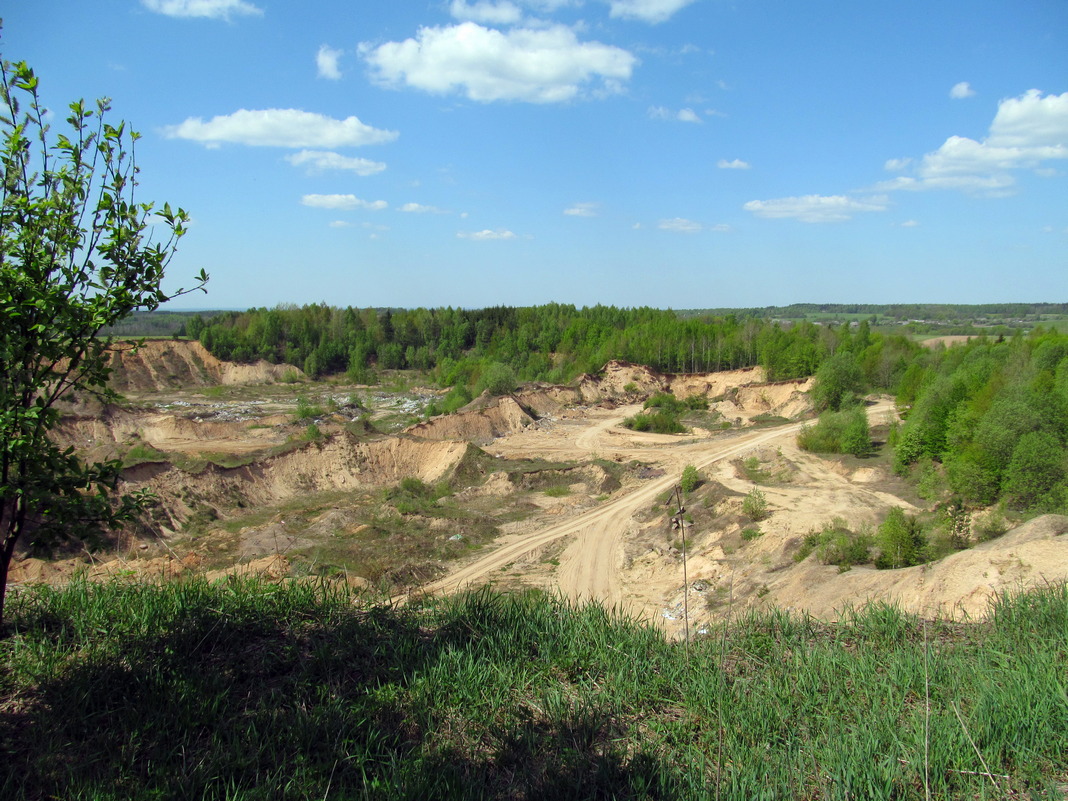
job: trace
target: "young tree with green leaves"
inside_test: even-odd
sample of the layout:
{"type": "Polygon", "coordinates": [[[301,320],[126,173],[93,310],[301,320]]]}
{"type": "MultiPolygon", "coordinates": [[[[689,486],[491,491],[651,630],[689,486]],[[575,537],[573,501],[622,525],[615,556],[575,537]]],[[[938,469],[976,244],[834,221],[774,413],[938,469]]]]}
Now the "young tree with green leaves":
{"type": "Polygon", "coordinates": [[[164,291],[161,281],[188,220],[184,211],[135,201],[137,167],[133,149],[138,136],[123,123],[114,126],[104,120],[110,106],[102,99],[93,110],[81,101],[71,104],[65,133],[52,133],[38,94],[38,79],[26,64],[3,61],[0,79],[0,141],[3,183],[0,193],[0,541],[0,624],[9,567],[19,541],[44,550],[72,539],[89,536],[130,517],[147,501],[143,494],[112,499],[121,465],[118,461],[86,463],[71,448],[61,449],[50,436],[60,417],[59,403],[86,393],[105,399],[114,396],[108,387],[109,340],[97,334],[137,310],[152,310],[171,298],[202,288],[208,279],[202,270],[191,290],[164,291]]]}

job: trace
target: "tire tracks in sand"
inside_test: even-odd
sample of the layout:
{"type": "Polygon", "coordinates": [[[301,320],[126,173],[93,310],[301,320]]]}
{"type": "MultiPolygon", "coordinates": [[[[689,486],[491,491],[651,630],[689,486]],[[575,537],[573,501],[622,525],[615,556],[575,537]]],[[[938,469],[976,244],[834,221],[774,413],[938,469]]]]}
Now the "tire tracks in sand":
{"type": "MultiPolygon", "coordinates": [[[[634,516],[640,509],[649,505],[656,496],[672,488],[679,478],[673,473],[668,473],[578,516],[501,545],[492,552],[421,588],[420,594],[452,593],[479,584],[486,576],[563,538],[571,536],[575,538],[562,554],[556,574],[556,586],[562,595],[577,600],[597,600],[610,607],[626,609],[628,600],[622,596],[620,584],[620,547],[634,516]]],[[[805,423],[791,423],[773,428],[746,432],[728,439],[702,440],[694,443],[642,449],[643,456],[667,457],[669,464],[693,463],[700,470],[774,440],[795,435],[805,423]]],[[[578,435],[575,441],[576,451],[587,454],[596,449],[600,435],[624,419],[624,414],[598,423],[578,435]]],[[[867,409],[870,417],[893,408],[888,404],[877,404],[867,409]]]]}

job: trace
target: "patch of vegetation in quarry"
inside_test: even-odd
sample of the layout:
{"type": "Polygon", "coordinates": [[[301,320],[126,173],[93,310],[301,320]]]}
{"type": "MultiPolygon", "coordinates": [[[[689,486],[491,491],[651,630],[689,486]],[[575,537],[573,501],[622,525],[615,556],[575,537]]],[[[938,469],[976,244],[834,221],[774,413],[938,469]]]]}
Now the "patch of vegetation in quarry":
{"type": "MultiPolygon", "coordinates": [[[[369,584],[391,594],[435,579],[444,573],[448,563],[468,556],[499,537],[502,526],[523,521],[543,510],[532,498],[559,488],[580,488],[588,501],[609,496],[635,467],[600,459],[586,463],[498,458],[470,445],[446,477],[432,483],[408,476],[395,484],[348,491],[308,491],[274,504],[250,504],[236,488],[220,496],[186,487],[181,490],[181,502],[190,510],[172,547],[176,553],[197,552],[205,569],[218,569],[271,555],[283,556],[289,563],[291,576],[345,577],[350,583],[369,584]]],[[[165,515],[154,522],[167,522],[165,515]]]]}
{"type": "Polygon", "coordinates": [[[758,485],[778,485],[790,483],[797,472],[797,466],[783,455],[781,448],[772,449],[768,448],[762,448],[755,453],[744,458],[737,459],[732,462],[738,476],[758,485]]]}

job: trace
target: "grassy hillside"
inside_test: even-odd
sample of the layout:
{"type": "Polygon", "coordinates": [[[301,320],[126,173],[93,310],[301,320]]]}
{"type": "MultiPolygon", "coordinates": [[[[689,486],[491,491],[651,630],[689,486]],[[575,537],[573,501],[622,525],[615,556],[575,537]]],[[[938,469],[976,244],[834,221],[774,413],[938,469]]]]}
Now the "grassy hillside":
{"type": "Polygon", "coordinates": [[[1068,590],[1063,586],[1001,600],[989,622],[967,624],[924,622],[879,605],[829,625],[782,613],[745,618],[686,647],[594,605],[574,607],[540,595],[502,596],[486,592],[401,608],[363,604],[344,591],[324,586],[231,582],[215,586],[196,580],[153,586],[120,582],[29,590],[15,595],[0,645],[0,798],[229,798],[234,799],[391,798],[949,798],[1060,797],[1068,780],[1068,590]]]}

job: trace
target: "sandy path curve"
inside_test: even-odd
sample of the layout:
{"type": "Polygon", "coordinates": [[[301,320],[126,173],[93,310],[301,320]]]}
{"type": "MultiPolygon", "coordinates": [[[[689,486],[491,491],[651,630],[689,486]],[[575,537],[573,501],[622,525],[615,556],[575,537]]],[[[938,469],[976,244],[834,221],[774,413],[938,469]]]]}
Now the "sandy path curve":
{"type": "MultiPolygon", "coordinates": [[[[426,594],[454,592],[481,582],[490,574],[564,537],[576,537],[561,556],[556,583],[561,593],[570,598],[598,600],[611,607],[626,608],[626,600],[620,591],[620,545],[635,513],[652,502],[656,496],[672,488],[677,481],[677,474],[669,473],[588,512],[502,545],[491,553],[422,588],[426,594]]],[[[746,432],[731,438],[702,440],[692,443],[644,449],[645,456],[666,456],[669,463],[680,464],[682,459],[702,469],[776,439],[795,436],[805,423],[791,423],[773,428],[746,432]]],[[[629,409],[596,424],[575,438],[576,456],[586,455],[597,446],[601,435],[629,415],[629,409]]],[[[868,413],[871,418],[893,408],[888,402],[869,406],[868,413]]]]}

